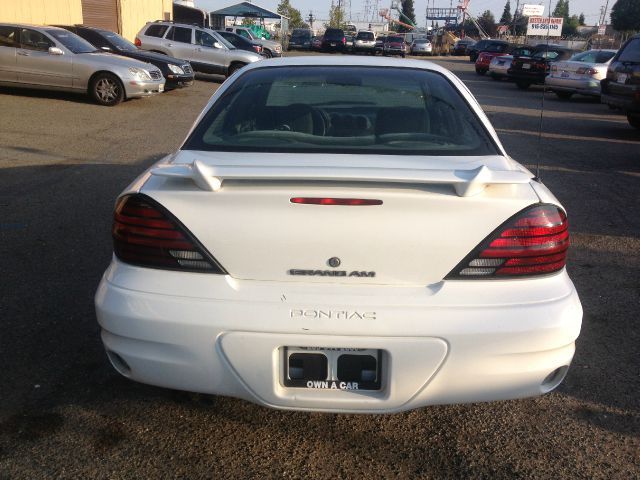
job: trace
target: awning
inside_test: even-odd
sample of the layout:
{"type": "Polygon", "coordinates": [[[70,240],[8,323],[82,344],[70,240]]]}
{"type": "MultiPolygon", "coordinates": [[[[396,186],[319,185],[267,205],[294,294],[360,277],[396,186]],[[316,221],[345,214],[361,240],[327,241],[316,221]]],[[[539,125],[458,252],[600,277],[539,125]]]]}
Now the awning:
{"type": "Polygon", "coordinates": [[[247,2],[242,2],[237,4],[226,7],[222,9],[211,12],[212,15],[217,15],[233,17],[264,18],[280,19],[281,18],[289,18],[274,12],[273,12],[257,5],[247,2]]]}

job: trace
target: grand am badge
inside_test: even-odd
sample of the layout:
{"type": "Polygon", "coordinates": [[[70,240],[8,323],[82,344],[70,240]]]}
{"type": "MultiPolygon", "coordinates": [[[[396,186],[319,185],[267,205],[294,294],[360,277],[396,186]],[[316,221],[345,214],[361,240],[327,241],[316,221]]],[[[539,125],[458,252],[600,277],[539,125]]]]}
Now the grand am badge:
{"type": "Polygon", "coordinates": [[[299,276],[319,276],[342,277],[363,277],[372,278],[376,276],[376,273],[373,271],[357,271],[335,270],[322,270],[300,269],[291,269],[286,272],[290,275],[299,276]]]}

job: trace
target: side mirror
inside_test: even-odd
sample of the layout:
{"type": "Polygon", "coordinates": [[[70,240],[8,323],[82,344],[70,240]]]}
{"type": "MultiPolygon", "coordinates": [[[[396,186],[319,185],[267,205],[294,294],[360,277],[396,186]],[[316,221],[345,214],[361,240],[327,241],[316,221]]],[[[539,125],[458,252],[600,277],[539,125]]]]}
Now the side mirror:
{"type": "Polygon", "coordinates": [[[222,44],[221,44],[218,42],[214,42],[213,47],[219,49],[223,48],[222,44]]]}
{"type": "Polygon", "coordinates": [[[48,53],[52,55],[63,55],[64,53],[60,48],[56,47],[51,47],[48,49],[48,53]]]}

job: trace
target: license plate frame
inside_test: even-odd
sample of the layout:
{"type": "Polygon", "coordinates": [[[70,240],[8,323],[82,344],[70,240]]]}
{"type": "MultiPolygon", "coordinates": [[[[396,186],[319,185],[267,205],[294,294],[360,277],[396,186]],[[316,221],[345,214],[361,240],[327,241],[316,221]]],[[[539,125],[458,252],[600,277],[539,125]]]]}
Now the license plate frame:
{"type": "Polygon", "coordinates": [[[523,63],[522,68],[522,69],[526,70],[530,70],[531,68],[531,64],[527,63],[523,63]]]}
{"type": "Polygon", "coordinates": [[[383,358],[383,351],[378,349],[320,347],[282,347],[282,385],[287,388],[300,388],[310,390],[365,391],[378,391],[382,390],[383,358]],[[300,359],[304,356],[309,356],[311,367],[307,370],[304,366],[300,377],[300,359]],[[318,365],[318,355],[324,356],[326,360],[326,369],[324,373],[318,365]],[[311,377],[304,374],[309,371],[317,375],[311,377]],[[370,367],[375,359],[375,368],[370,367]],[[290,374],[295,370],[295,375],[290,374]],[[327,374],[322,378],[323,373],[327,374]]]}

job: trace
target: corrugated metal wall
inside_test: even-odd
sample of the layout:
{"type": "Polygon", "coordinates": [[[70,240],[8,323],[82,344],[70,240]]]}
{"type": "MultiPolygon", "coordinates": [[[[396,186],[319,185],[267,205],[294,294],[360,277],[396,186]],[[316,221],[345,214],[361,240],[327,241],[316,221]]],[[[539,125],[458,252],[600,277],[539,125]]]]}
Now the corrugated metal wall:
{"type": "Polygon", "coordinates": [[[118,32],[126,38],[133,41],[139,30],[149,21],[172,18],[172,0],[0,0],[0,21],[21,23],[44,24],[85,24],[97,26],[118,32]]]}
{"type": "Polygon", "coordinates": [[[82,23],[82,11],[81,0],[0,0],[0,21],[7,22],[39,24],[71,24],[82,23]]]}
{"type": "Polygon", "coordinates": [[[172,19],[172,0],[120,0],[121,35],[133,42],[136,35],[147,22],[162,19],[172,19]]]}
{"type": "Polygon", "coordinates": [[[117,0],[82,0],[82,6],[83,24],[108,30],[110,31],[119,32],[118,11],[118,4],[117,0]]]}

